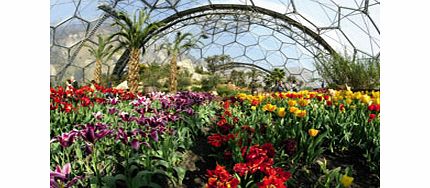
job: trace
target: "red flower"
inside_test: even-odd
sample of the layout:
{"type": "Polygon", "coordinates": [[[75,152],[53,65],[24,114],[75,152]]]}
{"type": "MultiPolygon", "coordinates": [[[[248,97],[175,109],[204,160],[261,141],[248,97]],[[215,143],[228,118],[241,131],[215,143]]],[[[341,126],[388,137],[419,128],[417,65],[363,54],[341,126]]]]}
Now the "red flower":
{"type": "Polygon", "coordinates": [[[225,110],[227,111],[224,111],[224,116],[226,116],[231,117],[232,115],[232,114],[229,110],[225,110]]]}
{"type": "Polygon", "coordinates": [[[368,122],[370,122],[374,119],[376,118],[376,114],[370,114],[369,117],[368,122]]]}
{"type": "Polygon", "coordinates": [[[268,157],[273,158],[275,154],[275,151],[273,145],[270,143],[266,143],[262,145],[261,148],[265,150],[266,150],[267,154],[268,157]]]}
{"type": "Polygon", "coordinates": [[[339,105],[339,110],[341,111],[345,111],[345,108],[343,103],[339,105]]]}
{"type": "Polygon", "coordinates": [[[243,176],[247,174],[249,170],[248,165],[245,163],[238,163],[234,165],[233,170],[241,176],[243,176]]]}
{"type": "Polygon", "coordinates": [[[222,126],[227,123],[227,120],[225,118],[221,118],[217,123],[217,125],[221,127],[222,126]]]}
{"type": "Polygon", "coordinates": [[[68,103],[64,103],[63,106],[64,104],[64,111],[68,113],[69,112],[72,110],[72,104],[68,103]]]}
{"type": "Polygon", "coordinates": [[[254,106],[258,106],[259,105],[259,101],[254,99],[253,101],[252,99],[251,105],[254,106]]]}
{"type": "Polygon", "coordinates": [[[234,123],[236,123],[240,120],[239,119],[238,117],[234,117],[233,120],[234,123]]]}
{"type": "Polygon", "coordinates": [[[327,100],[326,102],[327,106],[331,106],[332,105],[332,101],[327,100]]]}
{"type": "Polygon", "coordinates": [[[238,179],[233,177],[225,168],[224,166],[217,165],[215,169],[216,170],[208,170],[207,173],[208,177],[208,181],[206,185],[207,188],[237,188],[239,181],[238,179]]]}
{"type": "Polygon", "coordinates": [[[95,98],[95,101],[100,104],[103,104],[107,101],[103,98],[95,98]]]}
{"type": "Polygon", "coordinates": [[[329,100],[330,96],[328,95],[324,95],[324,99],[327,100],[329,100]]]}
{"type": "Polygon", "coordinates": [[[282,168],[267,168],[267,169],[264,174],[268,175],[264,177],[262,182],[257,184],[259,188],[261,187],[265,188],[270,187],[283,188],[287,188],[287,185],[286,187],[285,183],[291,176],[291,173],[288,172],[283,170],[282,168]]]}
{"type": "Polygon", "coordinates": [[[208,136],[208,143],[213,146],[216,147],[220,147],[222,145],[223,141],[223,136],[219,134],[213,134],[215,135],[208,136]]]}
{"type": "Polygon", "coordinates": [[[81,102],[82,106],[87,107],[85,106],[89,106],[91,103],[91,102],[90,98],[89,98],[85,96],[81,98],[81,102]]]}
{"type": "Polygon", "coordinates": [[[379,111],[380,109],[380,105],[374,104],[370,105],[368,107],[369,112],[370,111],[379,111]]]}
{"type": "Polygon", "coordinates": [[[230,106],[230,102],[228,100],[224,102],[223,106],[225,110],[229,110],[228,109],[230,106]]]}

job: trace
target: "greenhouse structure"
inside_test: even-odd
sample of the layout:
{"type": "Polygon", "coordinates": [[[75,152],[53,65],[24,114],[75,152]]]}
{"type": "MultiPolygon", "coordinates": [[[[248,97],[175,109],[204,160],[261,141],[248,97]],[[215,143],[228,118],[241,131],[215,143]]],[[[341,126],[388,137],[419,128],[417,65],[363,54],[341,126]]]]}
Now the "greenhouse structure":
{"type": "Polygon", "coordinates": [[[229,187],[379,187],[379,122],[380,114],[379,69],[380,47],[379,0],[50,0],[50,59],[51,187],[229,187]]]}

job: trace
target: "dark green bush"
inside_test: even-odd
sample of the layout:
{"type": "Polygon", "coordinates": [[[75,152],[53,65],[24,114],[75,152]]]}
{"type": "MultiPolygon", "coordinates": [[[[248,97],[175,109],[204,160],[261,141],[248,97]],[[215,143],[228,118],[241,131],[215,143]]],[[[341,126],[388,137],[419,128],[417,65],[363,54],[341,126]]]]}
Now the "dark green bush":
{"type": "Polygon", "coordinates": [[[333,57],[326,59],[320,59],[320,64],[315,64],[319,74],[323,79],[327,81],[328,88],[329,87],[335,88],[339,86],[347,84],[349,86],[353,89],[360,90],[379,89],[380,85],[380,65],[379,58],[362,58],[359,60],[355,60],[352,58],[347,56],[343,57],[339,55],[334,55],[333,57]]]}

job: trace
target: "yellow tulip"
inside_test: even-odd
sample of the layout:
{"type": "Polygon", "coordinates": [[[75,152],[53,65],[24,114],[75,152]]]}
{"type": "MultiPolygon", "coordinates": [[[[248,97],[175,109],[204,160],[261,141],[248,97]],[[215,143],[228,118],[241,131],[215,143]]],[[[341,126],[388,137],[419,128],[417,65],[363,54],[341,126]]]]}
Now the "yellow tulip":
{"type": "Polygon", "coordinates": [[[345,187],[349,187],[352,183],[354,178],[352,177],[346,176],[348,175],[343,175],[341,179],[341,184],[345,187]]]}
{"type": "Polygon", "coordinates": [[[361,102],[365,104],[369,104],[369,103],[371,99],[368,95],[363,95],[361,98],[361,102]]]}
{"type": "Polygon", "coordinates": [[[291,107],[296,105],[297,101],[295,100],[289,100],[288,103],[289,106],[291,107]]]}
{"type": "Polygon", "coordinates": [[[277,108],[277,106],[275,105],[269,104],[267,104],[263,106],[263,111],[267,111],[272,112],[276,110],[277,108]]]}
{"type": "Polygon", "coordinates": [[[299,109],[295,107],[290,107],[289,110],[290,113],[293,113],[299,109]]]}
{"type": "Polygon", "coordinates": [[[352,99],[348,98],[344,101],[348,104],[351,104],[352,103],[352,99]]]}
{"type": "Polygon", "coordinates": [[[380,105],[380,99],[378,98],[376,98],[372,100],[372,104],[375,104],[380,105]]]}
{"type": "Polygon", "coordinates": [[[314,128],[308,130],[308,134],[312,137],[318,136],[317,135],[319,132],[319,130],[313,129],[314,128]]]}
{"type": "Polygon", "coordinates": [[[306,110],[297,110],[294,112],[295,116],[300,117],[305,117],[306,115],[306,110]]]}
{"type": "Polygon", "coordinates": [[[362,96],[360,92],[356,92],[355,94],[354,92],[354,98],[357,99],[361,99],[362,96]]]}
{"type": "Polygon", "coordinates": [[[305,99],[300,99],[299,102],[299,104],[303,107],[308,105],[309,104],[309,100],[305,99]]]}
{"type": "Polygon", "coordinates": [[[286,113],[285,108],[281,107],[282,108],[278,108],[278,116],[283,118],[284,116],[285,118],[286,113]]]}
{"type": "Polygon", "coordinates": [[[251,106],[251,110],[255,111],[256,110],[256,106],[251,106]]]}

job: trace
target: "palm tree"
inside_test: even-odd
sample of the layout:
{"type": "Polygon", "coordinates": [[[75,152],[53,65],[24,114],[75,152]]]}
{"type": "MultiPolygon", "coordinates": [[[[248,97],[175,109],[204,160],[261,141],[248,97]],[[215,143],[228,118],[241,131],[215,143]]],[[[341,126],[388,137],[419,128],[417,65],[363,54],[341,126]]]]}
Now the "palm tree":
{"type": "Polygon", "coordinates": [[[102,67],[102,63],[105,62],[110,59],[110,57],[117,51],[113,48],[114,46],[110,43],[112,42],[110,37],[106,38],[104,38],[100,35],[98,35],[98,46],[96,47],[85,44],[85,46],[89,48],[88,50],[95,58],[96,63],[94,73],[94,81],[98,84],[102,83],[101,82],[102,67]]]}
{"type": "Polygon", "coordinates": [[[285,76],[285,72],[284,69],[276,68],[272,70],[269,75],[266,76],[264,81],[266,85],[266,89],[268,89],[274,85],[272,84],[276,84],[279,80],[280,81],[284,80],[285,76]]]}
{"type": "MultiPolygon", "coordinates": [[[[132,18],[125,12],[119,12],[115,17],[115,23],[112,25],[117,25],[120,27],[120,31],[116,33],[112,36],[120,36],[120,47],[130,50],[130,54],[128,62],[128,76],[127,80],[130,88],[130,92],[136,92],[138,88],[139,74],[139,66],[141,51],[142,42],[146,40],[150,37],[150,33],[156,30],[163,25],[161,22],[145,23],[149,20],[149,15],[144,11],[139,10],[138,14],[134,14],[132,18]]],[[[145,50],[143,47],[143,54],[145,50]]]]}
{"type": "Polygon", "coordinates": [[[171,56],[170,67],[170,74],[169,81],[170,83],[169,88],[169,92],[174,93],[178,92],[177,91],[177,58],[181,51],[184,50],[184,51],[189,49],[196,45],[196,41],[193,38],[191,33],[186,33],[184,34],[180,32],[177,32],[175,40],[171,43],[165,43],[160,47],[166,49],[169,56],[171,56]]]}
{"type": "Polygon", "coordinates": [[[270,73],[273,75],[274,81],[276,81],[276,82],[284,80],[285,76],[285,72],[284,69],[276,68],[270,73]]]}

